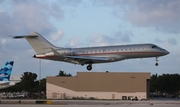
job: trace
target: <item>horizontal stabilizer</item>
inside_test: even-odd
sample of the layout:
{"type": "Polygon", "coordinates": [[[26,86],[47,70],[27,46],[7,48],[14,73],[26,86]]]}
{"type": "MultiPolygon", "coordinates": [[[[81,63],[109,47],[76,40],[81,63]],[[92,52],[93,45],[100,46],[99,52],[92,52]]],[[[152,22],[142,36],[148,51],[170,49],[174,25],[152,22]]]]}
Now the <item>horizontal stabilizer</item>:
{"type": "Polygon", "coordinates": [[[21,36],[11,36],[15,39],[24,38],[29,37],[33,37],[31,38],[36,37],[38,37],[38,35],[25,35],[21,36]]]}

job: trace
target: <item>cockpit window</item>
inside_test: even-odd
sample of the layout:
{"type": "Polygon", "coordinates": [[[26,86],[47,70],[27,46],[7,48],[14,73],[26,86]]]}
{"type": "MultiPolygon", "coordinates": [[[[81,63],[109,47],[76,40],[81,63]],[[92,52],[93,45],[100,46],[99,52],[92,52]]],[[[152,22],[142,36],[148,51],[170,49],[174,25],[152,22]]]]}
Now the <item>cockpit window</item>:
{"type": "Polygon", "coordinates": [[[153,45],[152,48],[157,48],[157,46],[153,45]]]}

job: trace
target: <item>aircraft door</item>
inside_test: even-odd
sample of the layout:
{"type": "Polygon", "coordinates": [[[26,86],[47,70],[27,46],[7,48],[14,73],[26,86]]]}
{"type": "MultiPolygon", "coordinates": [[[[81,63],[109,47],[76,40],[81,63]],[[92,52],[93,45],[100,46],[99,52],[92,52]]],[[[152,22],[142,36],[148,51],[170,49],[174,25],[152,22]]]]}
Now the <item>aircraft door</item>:
{"type": "Polygon", "coordinates": [[[73,56],[73,51],[71,47],[70,50],[70,55],[73,56]]]}
{"type": "Polygon", "coordinates": [[[103,53],[105,56],[106,52],[106,49],[103,49],[103,53]]]}

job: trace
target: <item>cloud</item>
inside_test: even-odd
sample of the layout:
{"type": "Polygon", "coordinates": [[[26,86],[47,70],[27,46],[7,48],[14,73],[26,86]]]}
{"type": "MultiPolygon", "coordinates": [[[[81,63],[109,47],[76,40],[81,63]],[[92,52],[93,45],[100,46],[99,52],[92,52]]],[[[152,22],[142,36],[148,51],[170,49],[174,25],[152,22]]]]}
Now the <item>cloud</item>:
{"type": "Polygon", "coordinates": [[[12,25],[11,27],[12,20],[11,16],[7,14],[4,12],[0,12],[0,24],[1,22],[0,35],[1,37],[5,35],[3,34],[6,34],[6,32],[11,32],[12,30],[12,25]]]}
{"type": "Polygon", "coordinates": [[[132,31],[127,31],[121,32],[123,31],[117,31],[119,32],[115,32],[114,37],[119,40],[119,41],[123,43],[127,43],[131,42],[130,37],[134,35],[133,34],[132,31]]]}
{"type": "Polygon", "coordinates": [[[163,32],[174,33],[180,33],[180,13],[179,15],[180,8],[180,1],[178,0],[136,0],[101,0],[100,2],[96,2],[97,5],[98,3],[105,6],[112,6],[114,9],[112,13],[113,14],[117,17],[122,18],[122,13],[125,20],[130,22],[133,25],[143,27],[155,27],[157,31],[158,30],[163,32]]]}
{"type": "Polygon", "coordinates": [[[50,41],[52,42],[56,42],[60,40],[64,35],[64,32],[61,30],[57,30],[57,32],[55,32],[50,35],[50,41]]]}
{"type": "Polygon", "coordinates": [[[133,25],[135,25],[145,27],[155,27],[157,31],[158,30],[164,32],[176,33],[180,33],[180,29],[178,29],[180,26],[180,17],[179,13],[180,9],[180,1],[176,0],[166,0],[160,1],[154,0],[148,1],[146,0],[142,2],[138,2],[136,6],[138,7],[134,7],[127,12],[126,16],[133,25]]]}
{"type": "Polygon", "coordinates": [[[133,35],[132,31],[127,31],[121,32],[123,31],[116,31],[118,32],[113,32],[112,35],[108,36],[107,35],[103,35],[96,33],[92,34],[89,38],[91,38],[87,41],[89,41],[89,46],[100,46],[115,45],[126,44],[131,42],[131,36],[133,36],[133,35]]]}
{"type": "Polygon", "coordinates": [[[6,56],[2,58],[4,59],[9,58],[11,59],[16,58],[16,60],[18,56],[22,58],[18,59],[23,59],[23,57],[30,55],[31,56],[33,52],[32,50],[30,51],[28,50],[32,49],[25,39],[21,39],[23,40],[14,40],[10,37],[6,37],[8,36],[13,35],[20,35],[27,34],[34,31],[38,32],[43,35],[46,35],[55,34],[55,35],[51,37],[54,42],[56,40],[54,39],[59,39],[63,36],[63,32],[59,30],[56,30],[56,29],[52,23],[50,22],[50,18],[58,19],[59,20],[63,19],[63,13],[60,6],[58,8],[57,4],[53,3],[50,4],[45,2],[39,2],[35,0],[34,1],[30,0],[20,1],[22,0],[17,0],[15,1],[4,1],[2,6],[1,4],[0,19],[1,26],[0,31],[0,43],[2,44],[0,47],[0,51],[3,56],[6,56]],[[24,51],[22,52],[19,51],[24,51]]]}
{"type": "Polygon", "coordinates": [[[167,47],[176,46],[177,44],[177,40],[174,38],[167,38],[166,40],[158,39],[160,38],[155,38],[154,41],[155,42],[159,44],[163,45],[167,47]]]}
{"type": "Polygon", "coordinates": [[[97,34],[99,33],[95,33],[90,36],[88,42],[89,40],[89,44],[87,45],[92,46],[105,46],[109,45],[109,41],[107,41],[111,39],[112,41],[112,38],[105,35],[97,34]]]}
{"type": "Polygon", "coordinates": [[[75,48],[79,47],[81,43],[79,38],[75,36],[73,37],[70,39],[69,38],[69,43],[64,46],[66,47],[75,47],[75,48]]]}
{"type": "Polygon", "coordinates": [[[70,39],[70,46],[72,47],[80,45],[79,44],[79,39],[76,37],[74,37],[70,39]]]}
{"type": "Polygon", "coordinates": [[[1,45],[5,44],[6,43],[6,39],[4,38],[2,39],[1,40],[1,45]]]}
{"type": "Polygon", "coordinates": [[[82,0],[59,0],[58,2],[64,5],[75,6],[76,6],[84,1],[82,0]]]}
{"type": "Polygon", "coordinates": [[[173,47],[171,50],[169,55],[168,55],[164,58],[162,64],[163,62],[166,66],[167,64],[167,70],[166,71],[170,70],[168,71],[171,72],[179,73],[180,58],[180,48],[178,47],[173,47]]]}
{"type": "Polygon", "coordinates": [[[168,45],[169,44],[172,46],[177,45],[177,40],[176,42],[175,38],[168,38],[167,43],[168,41],[168,45]]]}
{"type": "Polygon", "coordinates": [[[17,40],[12,39],[11,37],[7,37],[7,36],[14,35],[20,35],[27,34],[30,32],[36,31],[44,36],[45,35],[51,36],[51,34],[56,34],[51,37],[48,37],[52,39],[50,40],[56,41],[61,38],[62,38],[63,34],[62,30],[57,30],[53,24],[51,19],[56,20],[60,20],[64,18],[64,15],[60,5],[57,3],[49,2],[45,1],[27,0],[23,1],[19,0],[15,0],[17,1],[1,1],[0,8],[0,21],[1,25],[0,32],[0,58],[2,61],[13,60],[15,61],[16,66],[14,66],[14,70],[16,75],[19,74],[23,74],[21,73],[27,70],[30,71],[35,71],[37,70],[36,65],[38,64],[38,60],[32,58],[32,55],[36,53],[34,51],[25,39],[17,40]],[[25,65],[29,65],[25,67],[24,68],[25,65]]]}
{"type": "Polygon", "coordinates": [[[56,32],[56,30],[52,23],[50,22],[49,18],[52,17],[59,20],[63,18],[63,13],[59,5],[58,7],[57,4],[53,3],[50,5],[49,5],[44,2],[40,2],[36,1],[27,0],[25,1],[12,1],[12,2],[8,4],[6,2],[5,7],[6,5],[11,7],[11,11],[10,9],[4,9],[3,12],[0,12],[0,22],[1,24],[0,35],[10,35],[20,33],[28,33],[34,31],[42,33],[47,35],[53,32],[56,32]]]}

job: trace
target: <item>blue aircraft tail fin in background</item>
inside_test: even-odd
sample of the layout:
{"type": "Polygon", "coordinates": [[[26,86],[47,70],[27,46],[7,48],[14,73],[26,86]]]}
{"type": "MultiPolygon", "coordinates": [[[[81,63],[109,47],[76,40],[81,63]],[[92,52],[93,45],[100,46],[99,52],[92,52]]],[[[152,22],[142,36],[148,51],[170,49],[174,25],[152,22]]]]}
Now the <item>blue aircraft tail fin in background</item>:
{"type": "Polygon", "coordinates": [[[6,62],[4,66],[0,69],[0,81],[9,81],[11,75],[12,69],[14,62],[15,61],[10,61],[6,62]]]}

